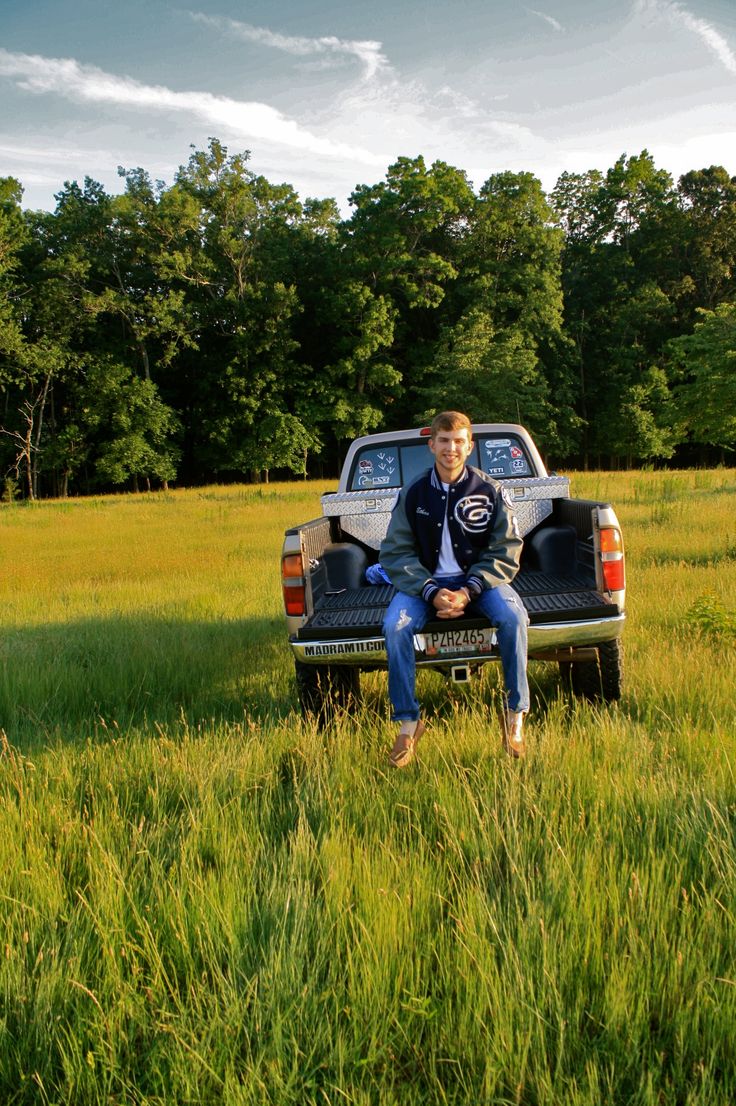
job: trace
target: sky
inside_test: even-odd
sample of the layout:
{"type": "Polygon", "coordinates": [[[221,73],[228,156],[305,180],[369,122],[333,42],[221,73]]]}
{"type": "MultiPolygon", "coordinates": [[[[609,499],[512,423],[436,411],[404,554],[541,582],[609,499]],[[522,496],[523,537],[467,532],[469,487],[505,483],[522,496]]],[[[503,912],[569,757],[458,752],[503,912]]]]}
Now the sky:
{"type": "Polygon", "coordinates": [[[123,189],[117,167],[145,169],[153,179],[171,184],[178,168],[213,135],[235,153],[250,150],[250,168],[273,183],[288,182],[305,198],[334,197],[347,216],[350,194],[358,185],[378,182],[398,157],[423,155],[428,164],[438,159],[465,171],[477,191],[494,172],[531,171],[549,192],[562,172],[606,171],[621,156],[649,150],[658,166],[674,175],[716,164],[736,175],[736,0],[530,0],[537,7],[508,0],[247,0],[50,0],[0,0],[0,176],[15,176],[24,186],[24,207],[52,209],[64,182],[92,177],[112,193],[123,189]]]}

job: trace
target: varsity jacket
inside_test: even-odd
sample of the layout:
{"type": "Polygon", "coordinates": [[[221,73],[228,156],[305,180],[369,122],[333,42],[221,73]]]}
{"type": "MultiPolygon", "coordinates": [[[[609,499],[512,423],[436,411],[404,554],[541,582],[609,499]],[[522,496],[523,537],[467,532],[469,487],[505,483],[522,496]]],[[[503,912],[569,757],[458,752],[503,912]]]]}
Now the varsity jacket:
{"type": "Polygon", "coordinates": [[[461,476],[445,491],[434,467],[401,491],[391,516],[386,536],[380,547],[380,561],[393,585],[402,593],[424,597],[430,603],[440,586],[434,578],[439,558],[443,526],[446,516],[456,560],[466,577],[465,584],[473,597],[477,597],[484,589],[511,582],[518,570],[522,546],[511,497],[501,484],[472,466],[466,466],[461,476]]]}

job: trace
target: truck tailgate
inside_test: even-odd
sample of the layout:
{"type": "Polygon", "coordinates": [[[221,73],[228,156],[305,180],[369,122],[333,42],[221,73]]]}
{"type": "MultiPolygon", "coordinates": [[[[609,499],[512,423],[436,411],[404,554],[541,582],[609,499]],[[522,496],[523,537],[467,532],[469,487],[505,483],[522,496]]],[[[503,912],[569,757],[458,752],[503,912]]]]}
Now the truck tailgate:
{"type": "MultiPolygon", "coordinates": [[[[564,576],[522,571],[512,584],[524,603],[532,626],[562,621],[583,621],[617,616],[620,612],[617,606],[608,602],[591,584],[588,574],[564,576]]],[[[323,596],[318,608],[298,634],[298,639],[304,641],[321,639],[327,636],[334,639],[370,636],[380,633],[385,612],[395,590],[389,585],[348,589],[323,596]]],[[[486,625],[486,619],[469,616],[462,620],[465,625],[473,624],[486,625]]],[[[429,625],[445,629],[448,623],[437,620],[429,625]]]]}

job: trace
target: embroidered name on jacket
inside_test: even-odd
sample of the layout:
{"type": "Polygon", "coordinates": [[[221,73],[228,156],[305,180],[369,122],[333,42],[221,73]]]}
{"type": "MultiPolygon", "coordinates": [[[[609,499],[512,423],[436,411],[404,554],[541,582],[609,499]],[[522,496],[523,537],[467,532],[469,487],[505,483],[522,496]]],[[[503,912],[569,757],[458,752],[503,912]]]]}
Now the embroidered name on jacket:
{"type": "Polygon", "coordinates": [[[454,509],[454,517],[465,531],[469,533],[481,533],[488,525],[493,515],[493,500],[488,496],[483,494],[467,495],[458,501],[454,509]]]}

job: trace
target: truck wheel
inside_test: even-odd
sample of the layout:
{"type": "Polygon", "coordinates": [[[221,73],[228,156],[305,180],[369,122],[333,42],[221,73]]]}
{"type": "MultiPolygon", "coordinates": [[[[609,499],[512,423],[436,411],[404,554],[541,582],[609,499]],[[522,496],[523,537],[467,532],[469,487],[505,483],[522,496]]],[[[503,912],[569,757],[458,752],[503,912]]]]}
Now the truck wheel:
{"type": "Polygon", "coordinates": [[[574,695],[587,700],[609,702],[618,701],[621,697],[623,681],[623,652],[620,639],[598,645],[598,656],[596,660],[570,664],[566,662],[560,665],[563,678],[568,680],[574,695]]]}
{"type": "Polygon", "coordinates": [[[339,710],[350,711],[356,707],[360,700],[360,674],[357,668],[347,666],[309,665],[295,660],[295,671],[297,691],[301,712],[304,717],[316,717],[320,727],[326,725],[339,710]]]}

